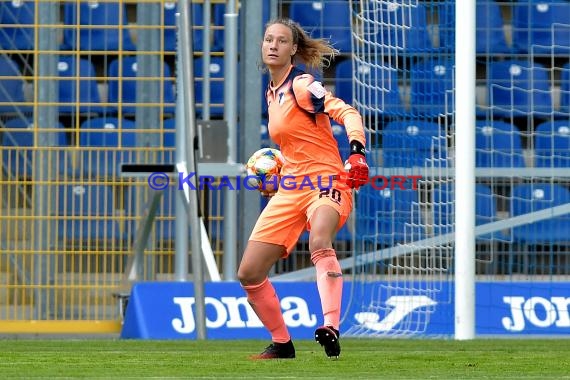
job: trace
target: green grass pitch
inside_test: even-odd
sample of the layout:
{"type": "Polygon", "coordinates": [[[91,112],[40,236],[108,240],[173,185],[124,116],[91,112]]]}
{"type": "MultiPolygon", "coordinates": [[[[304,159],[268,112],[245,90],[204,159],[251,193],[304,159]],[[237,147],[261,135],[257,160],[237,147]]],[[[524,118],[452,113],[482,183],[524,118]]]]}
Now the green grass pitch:
{"type": "Polygon", "coordinates": [[[570,339],[529,340],[515,339],[477,339],[472,341],[387,339],[341,339],[343,351],[339,360],[328,360],[318,343],[306,340],[296,340],[297,358],[292,360],[251,361],[247,356],[262,351],[268,341],[243,340],[221,341],[152,341],[101,339],[78,340],[42,339],[2,339],[0,343],[0,374],[3,379],[24,378],[59,378],[138,379],[143,378],[166,379],[198,378],[207,379],[268,379],[272,378],[293,379],[462,379],[570,379],[570,339]]]}

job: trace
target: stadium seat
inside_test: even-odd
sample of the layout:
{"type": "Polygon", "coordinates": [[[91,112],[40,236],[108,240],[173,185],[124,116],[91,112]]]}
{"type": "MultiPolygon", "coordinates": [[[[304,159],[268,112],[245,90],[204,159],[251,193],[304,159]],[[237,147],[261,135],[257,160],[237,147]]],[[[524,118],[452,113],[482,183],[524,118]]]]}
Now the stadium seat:
{"type": "Polygon", "coordinates": [[[117,103],[117,106],[110,107],[110,111],[117,114],[121,108],[123,115],[132,115],[136,113],[137,107],[152,107],[155,105],[146,105],[145,103],[155,104],[156,103],[165,103],[162,109],[165,114],[173,114],[175,110],[175,97],[173,85],[173,80],[170,68],[168,64],[164,62],[158,62],[157,65],[162,65],[163,74],[161,78],[155,77],[153,81],[145,80],[145,82],[162,83],[162,91],[152,94],[141,94],[137,87],[144,81],[137,79],[142,78],[151,78],[150,76],[142,77],[139,70],[137,58],[133,56],[126,56],[122,58],[122,67],[120,58],[112,61],[109,65],[108,103],[117,103]],[[120,85],[122,93],[119,90],[120,85]]]}
{"type": "Polygon", "coordinates": [[[137,50],[130,36],[128,27],[126,3],[120,2],[104,2],[90,1],[77,4],[74,2],[65,2],[63,6],[64,8],[64,16],[63,20],[65,27],[63,37],[63,49],[87,51],[104,51],[137,50]]]}
{"type": "MultiPolygon", "coordinates": [[[[224,59],[221,57],[211,57],[209,68],[210,84],[210,96],[209,109],[210,117],[222,117],[224,114],[224,59]]],[[[199,57],[194,60],[195,87],[195,100],[197,104],[197,114],[202,118],[204,113],[203,94],[204,83],[203,58],[199,57]]]]}
{"type": "MultiPolygon", "coordinates": [[[[503,54],[508,53],[510,49],[507,44],[503,27],[504,23],[499,3],[494,0],[477,0],[476,5],[476,53],[481,54],[503,54]]],[[[439,6],[439,47],[452,51],[455,49],[455,2],[442,2],[439,6]]]]}
{"type": "MultiPolygon", "coordinates": [[[[226,4],[222,3],[218,3],[213,5],[213,42],[211,50],[214,51],[225,51],[225,32],[224,28],[225,24],[225,20],[226,4]]],[[[271,0],[261,0],[262,12],[262,24],[263,29],[270,18],[270,12],[271,0]]],[[[241,35],[241,21],[240,17],[242,13],[241,9],[238,13],[238,35],[241,35]]],[[[238,37],[238,50],[241,46],[241,42],[238,37]]],[[[253,6],[258,6],[259,2],[249,3],[247,4],[256,4],[253,6]]]]}
{"type": "Polygon", "coordinates": [[[488,102],[493,117],[501,117],[506,118],[532,115],[546,117],[552,115],[554,111],[552,103],[549,70],[544,65],[525,60],[507,60],[503,61],[490,62],[487,76],[488,90],[488,102]]]}
{"type": "Polygon", "coordinates": [[[525,167],[524,157],[522,145],[522,137],[520,132],[517,127],[509,123],[493,120],[478,120],[476,123],[476,167],[507,167],[520,168],[525,167]]]}
{"type": "Polygon", "coordinates": [[[410,71],[410,94],[411,114],[414,116],[420,116],[433,117],[451,114],[454,108],[453,100],[454,64],[453,60],[442,58],[430,58],[412,64],[410,71]]]}
{"type": "Polygon", "coordinates": [[[289,7],[289,16],[298,23],[314,38],[324,38],[330,40],[333,46],[339,50],[343,54],[351,54],[352,38],[350,16],[351,12],[349,2],[345,0],[339,1],[317,1],[293,0],[289,7]]]}
{"type": "Polygon", "coordinates": [[[417,190],[392,190],[388,189],[380,190],[375,189],[371,186],[367,185],[361,188],[356,199],[356,236],[360,237],[368,244],[372,244],[377,248],[393,246],[399,243],[405,243],[425,239],[424,225],[421,221],[421,212],[419,206],[419,196],[417,190]]]}
{"type": "Polygon", "coordinates": [[[7,115],[13,115],[32,111],[32,107],[20,104],[25,102],[24,91],[25,82],[17,65],[12,59],[4,55],[0,55],[0,114],[7,115]]]}
{"type": "Polygon", "coordinates": [[[339,153],[343,162],[347,159],[350,153],[350,148],[347,134],[344,126],[341,125],[331,120],[331,124],[333,135],[335,138],[339,149],[339,153]]]}
{"type": "Polygon", "coordinates": [[[562,68],[561,72],[560,81],[561,81],[560,86],[560,93],[561,91],[560,100],[560,113],[566,117],[570,117],[570,63],[566,63],[562,68]]]}
{"type": "Polygon", "coordinates": [[[267,148],[271,146],[272,144],[269,133],[268,126],[268,120],[266,119],[262,119],[260,127],[260,133],[261,147],[259,148],[267,148]]]}
{"type": "Polygon", "coordinates": [[[262,115],[263,119],[268,117],[268,107],[266,99],[266,94],[268,87],[270,81],[268,73],[263,73],[262,76],[261,95],[262,115]]]}
{"type": "MultiPolygon", "coordinates": [[[[29,118],[16,117],[5,122],[1,131],[3,148],[2,153],[2,165],[7,172],[14,178],[31,178],[33,171],[34,129],[33,120],[29,118]]],[[[53,151],[57,158],[57,162],[59,173],[64,174],[71,174],[70,163],[62,149],[58,151],[53,151]]],[[[54,132],[56,141],[54,146],[68,146],[67,138],[62,124],[59,122],[55,128],[61,130],[61,132],[54,132]]]]}
{"type": "Polygon", "coordinates": [[[104,108],[100,104],[101,102],[96,77],[95,69],[92,63],[87,59],[79,59],[75,56],[60,56],[57,65],[59,76],[58,84],[59,90],[59,111],[64,114],[73,114],[77,113],[93,115],[104,113],[104,108]]]}
{"type": "Polygon", "coordinates": [[[0,29],[0,48],[3,50],[32,50],[34,47],[34,31],[33,27],[35,23],[35,2],[31,1],[2,1],[0,4],[0,25],[3,25],[0,29]]]}
{"type": "Polygon", "coordinates": [[[537,0],[531,0],[527,1],[520,1],[513,4],[512,22],[513,34],[513,45],[520,53],[549,54],[562,55],[567,57],[570,51],[570,3],[566,0],[553,0],[549,1],[537,0]]]}
{"type": "MultiPolygon", "coordinates": [[[[454,184],[450,183],[445,183],[434,186],[433,193],[432,204],[434,221],[433,224],[433,231],[434,235],[440,235],[453,232],[455,223],[455,203],[454,184]]],[[[494,222],[499,220],[497,214],[497,197],[488,185],[480,184],[475,184],[475,222],[476,226],[494,222]]],[[[475,237],[479,241],[497,240],[506,241],[510,239],[501,231],[491,233],[475,237]]]]}
{"type": "Polygon", "coordinates": [[[335,95],[349,104],[354,105],[353,86],[355,79],[359,82],[364,83],[372,88],[361,93],[359,99],[359,109],[365,114],[375,114],[379,113],[386,116],[393,116],[402,115],[404,108],[400,94],[397,71],[386,64],[379,66],[374,66],[363,63],[357,64],[357,71],[353,70],[353,63],[351,58],[340,62],[336,65],[335,72],[335,95]]]}
{"type": "MultiPolygon", "coordinates": [[[[176,19],[177,7],[177,3],[174,1],[164,1],[164,23],[165,27],[164,32],[164,51],[176,51],[177,39],[176,19]]],[[[192,36],[193,42],[193,51],[203,51],[204,35],[203,4],[196,3],[192,3],[192,14],[193,24],[192,22],[193,30],[192,36]]]]}
{"type": "Polygon", "coordinates": [[[170,118],[163,121],[163,127],[164,132],[163,139],[163,146],[166,148],[175,148],[176,144],[176,118],[170,118]]]}
{"type": "Polygon", "coordinates": [[[445,135],[437,123],[423,120],[410,120],[408,121],[394,121],[387,124],[382,134],[382,145],[383,167],[447,167],[447,143],[445,135]]]}
{"type": "Polygon", "coordinates": [[[567,120],[557,120],[544,122],[538,125],[535,132],[535,147],[534,151],[536,167],[562,167],[566,168],[570,167],[570,122],[567,120]]]}
{"type": "MultiPolygon", "coordinates": [[[[533,184],[521,184],[513,186],[511,197],[511,215],[515,217],[529,213],[561,205],[570,203],[570,191],[565,187],[561,185],[553,183],[535,183],[533,184]]],[[[530,217],[527,224],[513,228],[513,237],[515,242],[520,242],[528,244],[565,244],[570,242],[570,217],[567,213],[566,215],[535,221],[530,217]]]]}
{"type": "Polygon", "coordinates": [[[86,120],[80,125],[80,135],[79,145],[83,148],[82,153],[83,156],[81,164],[80,173],[82,177],[106,177],[115,176],[119,171],[119,167],[122,162],[133,162],[132,151],[128,149],[136,146],[137,135],[136,132],[127,132],[135,129],[135,122],[127,119],[119,119],[111,117],[100,117],[86,120]]]}
{"type": "Polygon", "coordinates": [[[85,184],[73,185],[57,185],[56,207],[58,218],[58,234],[61,239],[73,239],[78,243],[88,244],[96,240],[119,239],[121,235],[115,213],[116,207],[113,187],[108,185],[94,184],[85,184]]]}
{"type": "Polygon", "coordinates": [[[370,12],[363,16],[376,21],[374,27],[379,29],[377,40],[380,44],[379,50],[384,49],[392,49],[394,54],[415,55],[424,53],[429,54],[435,51],[430,37],[428,19],[428,14],[427,7],[421,2],[406,2],[404,5],[394,1],[381,2],[369,7],[364,12],[370,12]]]}

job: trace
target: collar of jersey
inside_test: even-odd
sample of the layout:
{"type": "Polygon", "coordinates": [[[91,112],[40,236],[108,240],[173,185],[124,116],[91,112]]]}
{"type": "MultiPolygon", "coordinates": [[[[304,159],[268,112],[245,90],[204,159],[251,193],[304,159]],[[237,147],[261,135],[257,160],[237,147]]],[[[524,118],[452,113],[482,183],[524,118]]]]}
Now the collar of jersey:
{"type": "Polygon", "coordinates": [[[295,66],[291,65],[290,66],[286,74],[281,81],[277,86],[272,86],[270,82],[270,89],[274,91],[275,90],[279,88],[285,82],[289,76],[291,72],[293,67],[295,66]]]}

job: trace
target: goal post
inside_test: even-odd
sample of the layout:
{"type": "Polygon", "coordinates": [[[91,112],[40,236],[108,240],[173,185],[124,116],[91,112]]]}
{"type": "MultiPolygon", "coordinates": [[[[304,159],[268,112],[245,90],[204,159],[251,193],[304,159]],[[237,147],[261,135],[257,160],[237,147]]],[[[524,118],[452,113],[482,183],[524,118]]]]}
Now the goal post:
{"type": "Polygon", "coordinates": [[[459,340],[475,338],[475,181],[475,113],[476,103],[475,99],[476,67],[475,41],[476,13],[475,0],[456,1],[455,24],[456,35],[463,36],[455,41],[455,90],[456,102],[455,119],[456,125],[461,127],[456,129],[456,150],[462,153],[461,159],[456,160],[455,165],[455,267],[455,338],[459,340]]]}

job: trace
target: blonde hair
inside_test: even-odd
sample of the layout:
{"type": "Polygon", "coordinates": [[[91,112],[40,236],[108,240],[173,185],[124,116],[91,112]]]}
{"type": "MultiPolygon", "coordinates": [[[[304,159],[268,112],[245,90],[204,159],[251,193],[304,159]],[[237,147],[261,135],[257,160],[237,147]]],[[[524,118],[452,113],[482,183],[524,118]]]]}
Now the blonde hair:
{"type": "Polygon", "coordinates": [[[267,23],[265,29],[274,24],[281,24],[289,27],[292,32],[293,40],[293,44],[297,45],[296,53],[291,58],[291,63],[299,62],[303,63],[311,70],[321,70],[330,66],[331,62],[340,51],[335,48],[326,39],[312,38],[303,30],[300,24],[288,18],[277,18],[267,23]]]}

